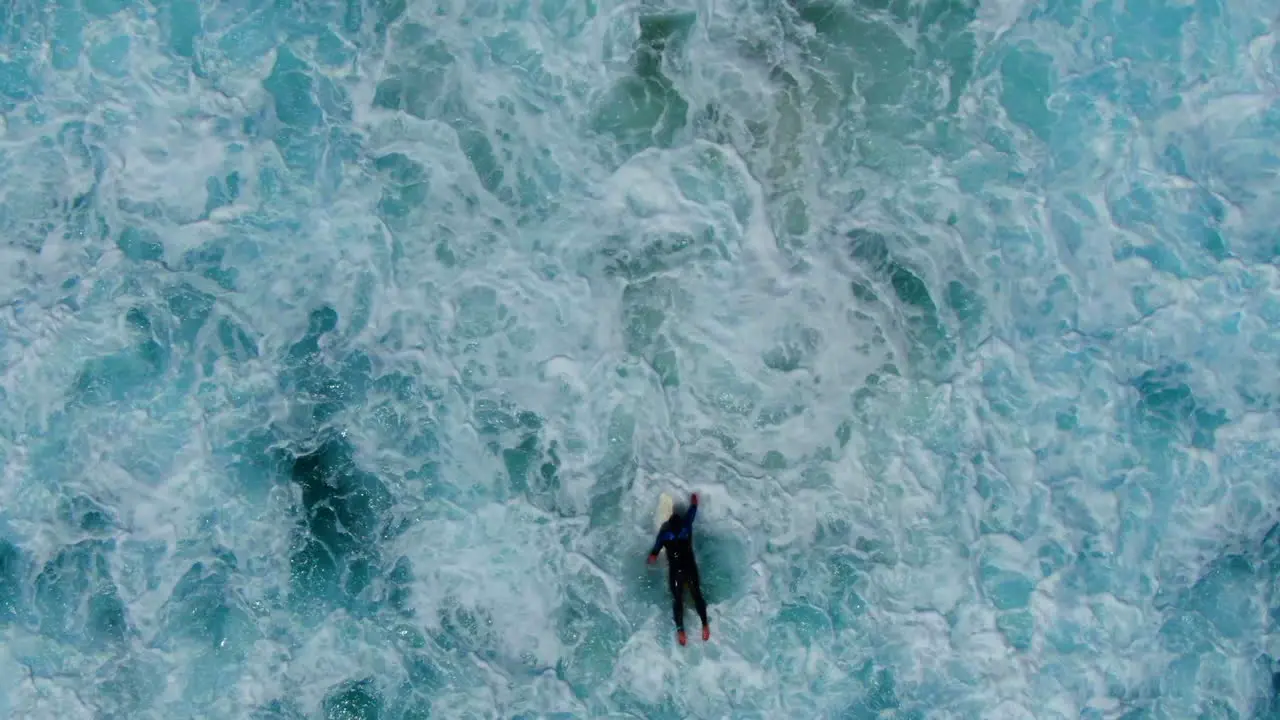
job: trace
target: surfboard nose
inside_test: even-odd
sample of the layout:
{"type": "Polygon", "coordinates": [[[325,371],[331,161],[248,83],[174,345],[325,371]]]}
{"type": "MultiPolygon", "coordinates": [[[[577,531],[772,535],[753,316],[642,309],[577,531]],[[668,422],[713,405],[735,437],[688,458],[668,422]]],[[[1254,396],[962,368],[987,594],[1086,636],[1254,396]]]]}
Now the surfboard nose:
{"type": "Polygon", "coordinates": [[[660,494],[654,518],[655,527],[654,528],[655,532],[660,529],[665,522],[670,518],[673,512],[674,502],[672,497],[667,493],[664,492],[660,494]]]}

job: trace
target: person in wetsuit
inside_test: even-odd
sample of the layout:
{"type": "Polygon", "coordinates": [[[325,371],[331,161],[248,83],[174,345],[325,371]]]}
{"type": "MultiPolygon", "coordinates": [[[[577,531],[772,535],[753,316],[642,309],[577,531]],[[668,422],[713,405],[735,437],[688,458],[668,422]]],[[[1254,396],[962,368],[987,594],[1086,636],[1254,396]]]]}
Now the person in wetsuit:
{"type": "Polygon", "coordinates": [[[684,589],[688,588],[693,597],[697,613],[702,622],[702,637],[705,642],[710,636],[706,603],[701,592],[699,573],[692,545],[692,524],[698,508],[698,494],[693,492],[689,509],[683,516],[675,511],[659,530],[655,543],[647,559],[649,564],[656,562],[659,552],[665,547],[668,560],[668,576],[669,588],[673,598],[673,611],[679,643],[683,646],[687,641],[684,625],[684,589]]]}

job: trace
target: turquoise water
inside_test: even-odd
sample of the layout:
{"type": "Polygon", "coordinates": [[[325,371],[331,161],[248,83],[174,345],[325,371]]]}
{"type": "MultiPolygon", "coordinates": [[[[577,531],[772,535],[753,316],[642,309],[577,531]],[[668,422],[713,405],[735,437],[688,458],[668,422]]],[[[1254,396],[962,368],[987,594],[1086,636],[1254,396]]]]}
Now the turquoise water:
{"type": "Polygon", "coordinates": [[[1126,718],[1252,718],[1278,715],[1280,559],[1280,270],[1280,30],[1274,5],[1258,0],[1132,0],[609,3],[596,0],[9,0],[0,14],[0,717],[26,718],[1126,718]],[[696,535],[714,636],[675,645],[662,570],[645,566],[657,494],[703,494],[696,535]]]}

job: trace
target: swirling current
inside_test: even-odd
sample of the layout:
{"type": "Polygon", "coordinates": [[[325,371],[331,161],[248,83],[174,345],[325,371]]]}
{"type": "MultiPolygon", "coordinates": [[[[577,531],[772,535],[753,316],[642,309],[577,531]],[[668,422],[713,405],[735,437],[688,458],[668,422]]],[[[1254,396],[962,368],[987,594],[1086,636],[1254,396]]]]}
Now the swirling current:
{"type": "Polygon", "coordinates": [[[13,718],[490,719],[577,718],[1277,718],[1280,539],[1280,230],[1280,12],[1261,0],[9,0],[0,10],[0,716],[13,718]],[[658,494],[701,494],[695,537],[713,636],[676,645],[663,569],[645,566],[658,494]]]}

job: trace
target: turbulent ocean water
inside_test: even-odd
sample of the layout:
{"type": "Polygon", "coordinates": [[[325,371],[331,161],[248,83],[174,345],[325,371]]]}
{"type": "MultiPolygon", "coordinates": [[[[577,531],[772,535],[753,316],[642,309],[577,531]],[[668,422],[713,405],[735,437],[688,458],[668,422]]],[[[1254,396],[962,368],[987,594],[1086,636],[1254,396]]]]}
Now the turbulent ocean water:
{"type": "Polygon", "coordinates": [[[1280,10],[1268,0],[470,0],[5,0],[0,18],[0,718],[356,719],[489,718],[1260,718],[1280,715],[1273,678],[1280,667],[1280,376],[1280,10]],[[658,494],[702,493],[695,535],[714,635],[676,645],[663,568],[645,566],[658,494]]]}

